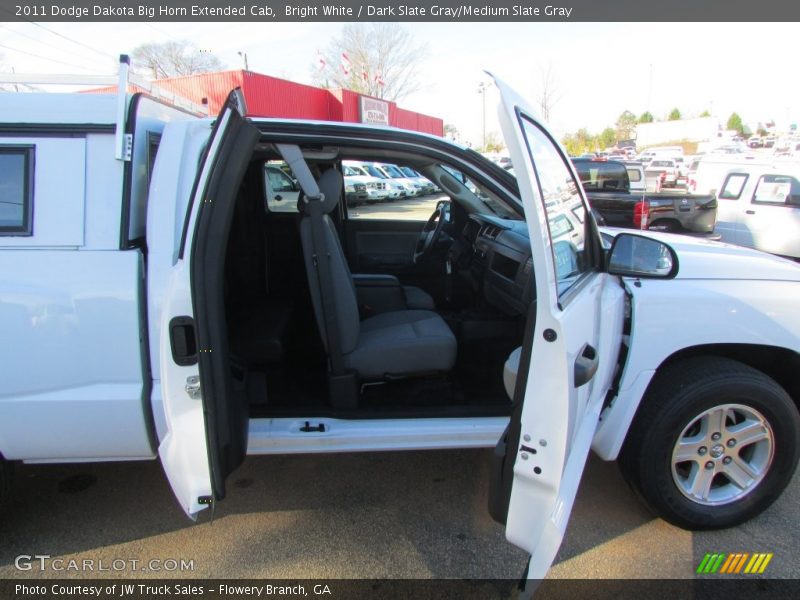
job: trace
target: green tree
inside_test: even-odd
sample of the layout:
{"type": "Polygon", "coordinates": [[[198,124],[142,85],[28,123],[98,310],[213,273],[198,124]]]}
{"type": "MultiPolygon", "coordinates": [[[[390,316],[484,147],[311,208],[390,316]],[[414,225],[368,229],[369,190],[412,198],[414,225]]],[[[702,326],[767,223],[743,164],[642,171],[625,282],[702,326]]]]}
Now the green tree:
{"type": "Polygon", "coordinates": [[[599,136],[599,141],[600,145],[604,148],[608,148],[613,146],[617,143],[616,133],[615,129],[608,127],[603,130],[599,136]]]}
{"type": "Polygon", "coordinates": [[[616,131],[616,139],[629,139],[633,137],[637,120],[635,115],[626,109],[619,117],[615,123],[616,131]]]}
{"type": "Polygon", "coordinates": [[[710,117],[711,115],[710,111],[709,110],[705,110],[698,116],[702,118],[705,117],[710,117]]]}
{"type": "Polygon", "coordinates": [[[640,115],[638,119],[638,123],[650,123],[654,122],[654,118],[652,114],[648,111],[646,111],[640,115]]]}
{"type": "Polygon", "coordinates": [[[733,112],[727,121],[726,129],[732,130],[736,130],[739,134],[743,133],[744,126],[740,116],[735,112],[733,112]]]}
{"type": "Polygon", "coordinates": [[[593,136],[586,128],[582,128],[574,133],[566,134],[562,140],[562,143],[565,147],[570,155],[578,155],[596,150],[598,145],[598,136],[593,136]]]}
{"type": "Polygon", "coordinates": [[[677,108],[673,108],[671,112],[669,114],[666,120],[673,121],[681,120],[682,116],[680,110],[677,108]]]}
{"type": "Polygon", "coordinates": [[[486,140],[485,145],[480,151],[487,152],[501,152],[506,148],[499,133],[495,131],[488,131],[486,134],[486,140]]]}

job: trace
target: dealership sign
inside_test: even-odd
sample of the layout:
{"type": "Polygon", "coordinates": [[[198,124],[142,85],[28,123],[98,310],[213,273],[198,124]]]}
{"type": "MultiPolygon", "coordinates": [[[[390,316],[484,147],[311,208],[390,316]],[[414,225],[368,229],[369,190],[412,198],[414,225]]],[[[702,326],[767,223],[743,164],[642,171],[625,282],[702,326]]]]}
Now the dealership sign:
{"type": "Polygon", "coordinates": [[[360,119],[362,123],[369,123],[374,124],[389,125],[389,103],[385,101],[369,97],[360,96],[360,119]]]}

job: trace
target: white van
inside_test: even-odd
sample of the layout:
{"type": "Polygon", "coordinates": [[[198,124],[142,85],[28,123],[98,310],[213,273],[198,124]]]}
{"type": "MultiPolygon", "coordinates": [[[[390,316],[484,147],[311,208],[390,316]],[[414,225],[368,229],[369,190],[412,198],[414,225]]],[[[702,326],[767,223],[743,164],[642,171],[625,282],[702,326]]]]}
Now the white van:
{"type": "Polygon", "coordinates": [[[752,155],[705,155],[690,163],[687,182],[687,189],[690,193],[699,194],[706,194],[717,193],[725,175],[733,169],[748,169],[755,166],[769,166],[775,161],[771,158],[757,158],[752,155]]]}
{"type": "Polygon", "coordinates": [[[716,230],[722,235],[722,241],[733,243],[800,260],[800,163],[787,163],[781,165],[765,166],[748,165],[730,170],[723,179],[718,197],[718,211],[716,230]]]}

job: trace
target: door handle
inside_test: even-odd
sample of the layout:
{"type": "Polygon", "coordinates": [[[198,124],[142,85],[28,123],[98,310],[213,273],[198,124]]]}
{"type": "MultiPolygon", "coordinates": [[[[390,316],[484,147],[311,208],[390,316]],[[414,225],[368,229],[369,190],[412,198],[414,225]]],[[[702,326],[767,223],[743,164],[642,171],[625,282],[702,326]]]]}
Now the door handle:
{"type": "Polygon", "coordinates": [[[172,318],[169,325],[170,344],[173,360],[178,366],[189,366],[197,363],[197,343],[193,318],[186,316],[180,316],[172,318]]]}
{"type": "Polygon", "coordinates": [[[598,368],[599,364],[599,357],[597,352],[591,345],[587,343],[583,347],[574,364],[574,387],[577,388],[582,386],[591,380],[598,368]]]}
{"type": "Polygon", "coordinates": [[[746,210],[745,213],[749,215],[753,215],[756,214],[754,210],[746,210]]]}

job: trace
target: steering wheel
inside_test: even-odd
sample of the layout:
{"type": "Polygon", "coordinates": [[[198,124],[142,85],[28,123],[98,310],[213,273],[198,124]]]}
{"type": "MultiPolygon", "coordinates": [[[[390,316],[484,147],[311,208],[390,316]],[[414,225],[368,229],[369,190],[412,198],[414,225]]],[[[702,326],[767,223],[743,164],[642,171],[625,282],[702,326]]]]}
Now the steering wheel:
{"type": "Polygon", "coordinates": [[[437,206],[435,210],[424,226],[421,232],[415,248],[413,259],[415,264],[429,257],[440,238],[445,225],[446,224],[449,211],[446,203],[443,202],[437,206]]]}

